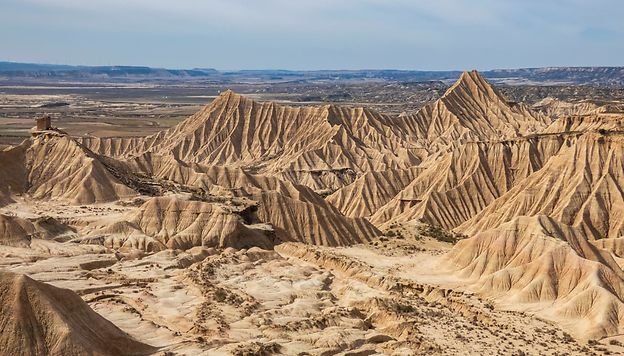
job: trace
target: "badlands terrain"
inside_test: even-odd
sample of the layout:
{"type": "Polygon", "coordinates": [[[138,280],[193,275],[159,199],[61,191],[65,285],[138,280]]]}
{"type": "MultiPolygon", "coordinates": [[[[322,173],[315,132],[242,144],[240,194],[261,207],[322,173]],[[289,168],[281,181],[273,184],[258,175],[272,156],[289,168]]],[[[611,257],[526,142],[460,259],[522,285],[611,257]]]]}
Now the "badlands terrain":
{"type": "MultiPolygon", "coordinates": [[[[313,103],[288,105],[226,90],[178,124],[157,123],[139,136],[140,127],[118,135],[66,127],[31,132],[19,142],[5,141],[0,157],[0,352],[9,355],[375,355],[439,354],[444,355],[572,355],[624,353],[624,107],[617,100],[587,100],[575,91],[557,88],[560,98],[542,95],[541,89],[506,88],[505,95],[475,71],[463,73],[453,85],[438,92],[425,85],[421,108],[398,112],[366,106],[313,103]]],[[[152,108],[180,115],[198,103],[186,106],[152,108]]]]}

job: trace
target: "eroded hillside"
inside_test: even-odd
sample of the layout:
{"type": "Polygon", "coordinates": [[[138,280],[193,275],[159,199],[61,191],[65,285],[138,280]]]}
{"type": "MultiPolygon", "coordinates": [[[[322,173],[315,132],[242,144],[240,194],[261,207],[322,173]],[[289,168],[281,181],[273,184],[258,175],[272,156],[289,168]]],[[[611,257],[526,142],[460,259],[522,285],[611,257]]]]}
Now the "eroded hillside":
{"type": "Polygon", "coordinates": [[[228,90],[188,119],[171,128],[145,137],[74,137],[56,129],[33,131],[31,138],[0,151],[0,243],[3,309],[0,317],[10,326],[0,339],[0,347],[35,355],[50,352],[70,354],[168,353],[181,354],[412,354],[580,354],[623,351],[621,334],[624,327],[623,219],[624,215],[624,115],[617,107],[547,101],[530,106],[509,101],[477,72],[467,72],[437,100],[412,113],[384,114],[371,109],[330,105],[298,107],[256,101],[228,90]]]}

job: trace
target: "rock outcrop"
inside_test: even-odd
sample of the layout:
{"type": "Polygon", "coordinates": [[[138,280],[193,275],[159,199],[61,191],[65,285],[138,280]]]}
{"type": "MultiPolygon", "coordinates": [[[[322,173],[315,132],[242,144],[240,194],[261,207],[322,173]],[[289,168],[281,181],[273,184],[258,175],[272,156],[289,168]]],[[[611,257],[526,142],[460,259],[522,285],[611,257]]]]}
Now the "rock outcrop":
{"type": "Polygon", "coordinates": [[[146,355],[155,352],[156,348],[138,342],[92,310],[78,295],[69,290],[59,288],[33,280],[27,276],[0,271],[0,326],[2,330],[0,334],[0,348],[2,353],[8,355],[66,355],[70,356],[87,355],[146,355]]]}

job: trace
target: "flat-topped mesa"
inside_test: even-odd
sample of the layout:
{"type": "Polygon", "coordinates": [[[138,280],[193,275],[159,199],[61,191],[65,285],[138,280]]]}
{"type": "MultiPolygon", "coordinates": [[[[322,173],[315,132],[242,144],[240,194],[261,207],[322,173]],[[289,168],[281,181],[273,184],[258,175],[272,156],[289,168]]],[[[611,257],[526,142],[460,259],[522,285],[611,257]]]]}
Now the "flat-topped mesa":
{"type": "Polygon", "coordinates": [[[40,131],[47,130],[51,129],[51,119],[49,115],[44,115],[35,119],[36,123],[36,129],[40,131]]]}
{"type": "Polygon", "coordinates": [[[34,119],[36,124],[30,131],[32,136],[35,137],[44,134],[50,134],[60,136],[67,135],[67,133],[57,128],[52,127],[52,118],[48,115],[43,115],[34,119]]]}

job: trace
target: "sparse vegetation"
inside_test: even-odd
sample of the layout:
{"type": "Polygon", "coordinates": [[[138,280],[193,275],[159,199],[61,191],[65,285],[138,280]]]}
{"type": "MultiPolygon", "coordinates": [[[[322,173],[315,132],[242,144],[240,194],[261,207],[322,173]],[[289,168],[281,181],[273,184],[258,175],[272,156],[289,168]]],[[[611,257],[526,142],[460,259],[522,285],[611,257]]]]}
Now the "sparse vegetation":
{"type": "Polygon", "coordinates": [[[573,337],[569,334],[565,332],[563,332],[563,341],[567,343],[571,343],[575,341],[573,337]]]}
{"type": "MultiPolygon", "coordinates": [[[[488,188],[496,189],[504,201],[510,189],[530,190],[541,183],[530,177],[537,168],[555,178],[560,175],[541,163],[560,155],[568,162],[586,130],[557,132],[547,120],[529,115],[515,102],[504,103],[476,73],[466,75],[430,118],[428,110],[421,110],[424,125],[450,117],[451,128],[422,127],[431,134],[422,136],[406,120],[367,111],[343,111],[337,107],[275,110],[282,104],[258,103],[232,92],[216,98],[211,107],[176,128],[148,139],[124,141],[75,138],[65,143],[78,145],[74,156],[84,158],[69,171],[91,178],[76,185],[66,171],[53,169],[69,154],[64,150],[50,159],[31,161],[29,157],[47,157],[55,146],[46,146],[36,155],[39,145],[54,143],[55,137],[36,133],[31,146],[16,149],[3,166],[12,170],[16,159],[22,161],[19,178],[23,196],[5,207],[7,217],[22,215],[61,216],[60,222],[30,218],[10,229],[24,246],[0,251],[2,265],[78,288],[84,301],[116,322],[125,314],[124,328],[137,335],[149,325],[163,353],[226,353],[238,355],[266,355],[307,350],[310,354],[427,353],[540,354],[603,353],[622,345],[610,331],[600,335],[589,329],[586,333],[602,339],[581,345],[555,325],[523,312],[504,312],[492,305],[524,295],[538,296],[537,302],[559,303],[600,282],[611,284],[605,291],[618,291],[618,278],[582,283],[557,273],[541,285],[529,279],[544,280],[538,273],[549,268],[525,269],[524,263],[552,262],[561,255],[571,262],[558,269],[592,275],[578,252],[552,240],[562,231],[547,210],[542,217],[527,216],[511,228],[490,232],[497,226],[510,221],[475,223],[475,238],[452,249],[465,236],[443,228],[476,217],[496,216],[498,211],[511,211],[492,205],[488,188]],[[112,191],[99,201],[85,199],[68,205],[62,200],[99,192],[96,187],[112,191]],[[40,181],[45,192],[63,191],[62,199],[28,197],[40,181]],[[517,152],[531,152],[535,148],[537,166],[525,166],[517,152]],[[554,300],[538,288],[571,285],[554,300]],[[36,224],[57,237],[53,241],[37,242],[36,224]],[[518,232],[522,243],[508,244],[510,231],[518,232]],[[468,127],[478,129],[459,141],[451,142],[468,127]],[[456,283],[466,275],[488,283],[456,283]],[[528,131],[507,120],[527,119],[528,131]],[[446,156],[450,152],[472,157],[469,167],[461,156],[446,156]],[[93,261],[70,260],[85,252],[93,261]],[[32,242],[32,253],[19,256],[32,242]],[[53,230],[61,224],[77,228],[53,230]],[[270,136],[259,145],[252,140],[270,136]],[[423,224],[421,218],[442,226],[423,224]],[[387,227],[380,237],[379,226],[387,227]]],[[[313,93],[317,100],[376,102],[376,109],[397,111],[440,96],[446,88],[445,83],[384,84],[314,84],[314,90],[292,77],[275,87],[253,84],[258,97],[278,99],[286,92],[293,101],[313,93]]],[[[78,136],[85,129],[92,133],[147,127],[141,123],[115,122],[120,109],[96,117],[112,127],[83,128],[79,117],[62,121],[78,136]]],[[[608,135],[603,157],[614,148],[620,151],[619,131],[591,128],[590,136],[608,135]]],[[[588,172],[579,171],[583,192],[606,186],[599,181],[584,182],[588,172]]],[[[618,165],[599,170],[609,173],[609,184],[620,184],[618,165]]],[[[77,106],[73,98],[69,105],[47,107],[61,117],[77,106]]],[[[618,199],[596,205],[584,210],[601,220],[594,211],[617,205],[618,199]]],[[[150,124],[159,129],[174,125],[156,117],[150,124]]],[[[598,189],[594,195],[612,198],[611,190],[598,189]]],[[[507,91],[541,96],[519,87],[507,91]]],[[[152,118],[166,108],[151,105],[152,118]]],[[[159,95],[171,93],[172,88],[162,87],[159,95]]],[[[566,235],[571,247],[577,234],[566,235]]],[[[619,294],[610,300],[621,306],[619,294]]],[[[238,90],[251,88],[231,82],[238,90]]]]}
{"type": "Polygon", "coordinates": [[[408,304],[396,303],[394,306],[395,312],[400,313],[411,313],[415,311],[414,307],[408,304]]]}
{"type": "Polygon", "coordinates": [[[442,228],[438,226],[432,225],[424,225],[418,228],[421,235],[429,237],[439,241],[454,244],[460,240],[467,237],[465,235],[457,233],[451,231],[447,231],[442,228]]]}
{"type": "Polygon", "coordinates": [[[275,342],[264,343],[256,341],[240,345],[234,350],[233,354],[237,356],[266,356],[276,354],[281,350],[281,345],[275,342]]]}
{"type": "Polygon", "coordinates": [[[220,303],[225,302],[226,298],[227,298],[227,294],[225,290],[221,288],[217,288],[214,292],[215,300],[220,303]]]}

